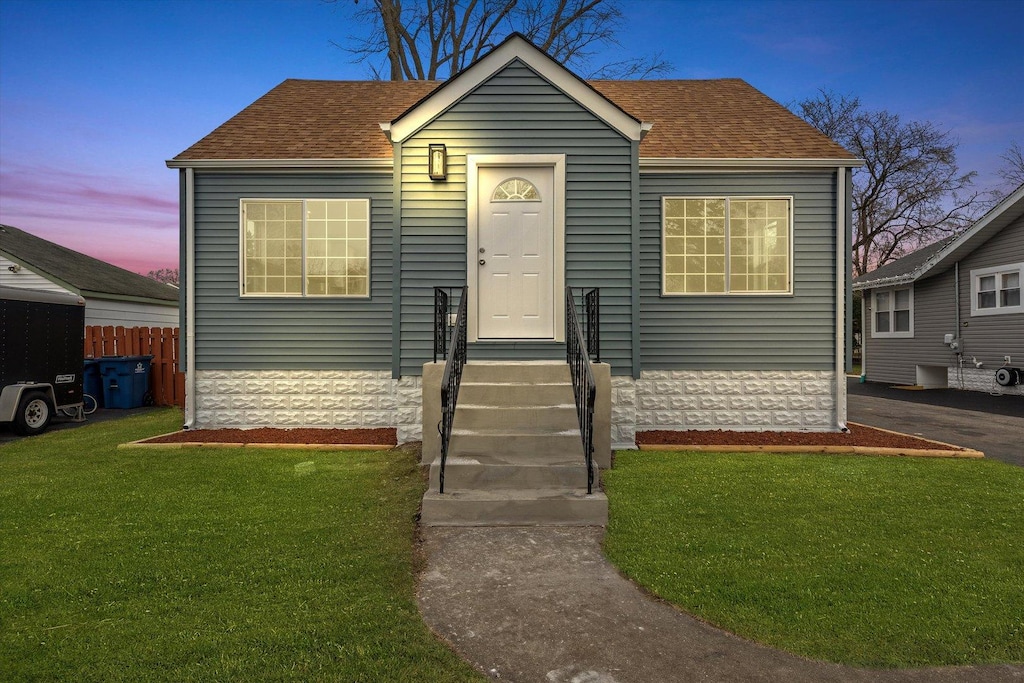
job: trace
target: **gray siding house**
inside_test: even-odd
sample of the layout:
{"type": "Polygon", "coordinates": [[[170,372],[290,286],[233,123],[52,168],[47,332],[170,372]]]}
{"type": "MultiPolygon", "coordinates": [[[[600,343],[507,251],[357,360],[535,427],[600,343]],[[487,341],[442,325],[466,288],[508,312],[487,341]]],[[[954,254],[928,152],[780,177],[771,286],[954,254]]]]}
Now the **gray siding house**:
{"type": "Polygon", "coordinates": [[[1024,278],[1024,185],[1013,192],[966,231],[956,237],[926,247],[853,280],[855,289],[864,292],[863,322],[864,338],[863,372],[866,380],[931,388],[944,387],[1024,395],[1024,385],[1001,386],[995,379],[1000,368],[1024,368],[1024,306],[1021,299],[1021,283],[1024,278]]]}
{"type": "Polygon", "coordinates": [[[180,172],[182,255],[186,294],[187,427],[258,426],[396,427],[402,442],[436,430],[423,416],[423,376],[433,359],[433,289],[468,286],[469,361],[565,361],[565,286],[601,288],[601,359],[610,378],[603,399],[609,404],[611,445],[632,448],[637,429],[842,430],[845,426],[850,170],[859,160],[742,80],[584,81],[515,34],[477,62],[446,82],[346,82],[286,80],[167,164],[180,172]]]}

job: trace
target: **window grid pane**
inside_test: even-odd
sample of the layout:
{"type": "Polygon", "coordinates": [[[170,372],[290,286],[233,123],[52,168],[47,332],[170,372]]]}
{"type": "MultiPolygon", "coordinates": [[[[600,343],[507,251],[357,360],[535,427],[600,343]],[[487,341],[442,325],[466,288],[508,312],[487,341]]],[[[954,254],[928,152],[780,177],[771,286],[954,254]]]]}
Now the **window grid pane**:
{"type": "Polygon", "coordinates": [[[725,202],[721,199],[678,199],[665,201],[665,290],[669,293],[726,293],[726,241],[725,202]]]}
{"type": "Polygon", "coordinates": [[[369,292],[369,219],[366,200],[306,200],[304,217],[302,201],[243,201],[243,294],[333,296],[367,296],[369,292]]]}
{"type": "Polygon", "coordinates": [[[243,265],[245,294],[301,294],[301,281],[293,276],[301,275],[301,253],[301,202],[291,201],[287,202],[246,202],[244,208],[244,256],[243,265]]]}
{"type": "Polygon", "coordinates": [[[368,220],[364,200],[307,200],[307,250],[306,291],[309,296],[366,296],[368,292],[368,220]]]}

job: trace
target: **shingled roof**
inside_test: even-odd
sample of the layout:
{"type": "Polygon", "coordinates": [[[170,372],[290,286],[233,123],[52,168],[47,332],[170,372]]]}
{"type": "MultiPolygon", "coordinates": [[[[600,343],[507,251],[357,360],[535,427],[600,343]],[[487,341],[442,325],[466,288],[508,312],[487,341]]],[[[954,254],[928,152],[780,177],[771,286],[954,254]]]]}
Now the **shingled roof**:
{"type": "Polygon", "coordinates": [[[30,234],[12,226],[0,224],[0,253],[45,277],[55,279],[63,286],[69,286],[82,296],[128,298],[136,300],[152,300],[152,303],[176,305],[179,297],[177,289],[30,234]]]}
{"type": "MultiPolygon", "coordinates": [[[[640,157],[682,159],[812,159],[853,160],[852,154],[740,78],[711,80],[590,80],[589,85],[635,118],[654,125],[640,145],[640,157]]],[[[324,159],[390,159],[392,148],[378,124],[394,120],[442,84],[435,81],[324,81],[288,79],[173,159],[177,162],[196,160],[324,159]]]]}

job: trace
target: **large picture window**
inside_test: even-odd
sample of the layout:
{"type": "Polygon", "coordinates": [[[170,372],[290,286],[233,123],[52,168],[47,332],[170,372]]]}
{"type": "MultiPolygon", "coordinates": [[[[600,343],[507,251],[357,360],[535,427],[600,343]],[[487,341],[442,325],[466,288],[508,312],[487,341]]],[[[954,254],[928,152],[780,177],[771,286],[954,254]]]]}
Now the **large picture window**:
{"type": "Polygon", "coordinates": [[[792,198],[712,197],[664,197],[663,202],[663,293],[667,295],[718,294],[791,294],[792,198]]]}
{"type": "Polygon", "coordinates": [[[979,316],[1018,313],[1024,312],[1021,297],[1021,282],[1024,277],[1024,262],[1003,266],[973,270],[971,272],[971,316],[979,316]]]}
{"type": "Polygon", "coordinates": [[[913,337],[913,291],[912,287],[875,290],[873,294],[873,316],[872,337],[880,338],[891,337],[913,337]]]}
{"type": "Polygon", "coordinates": [[[369,296],[369,199],[310,199],[306,200],[241,200],[242,228],[241,288],[243,295],[276,296],[369,296]]]}

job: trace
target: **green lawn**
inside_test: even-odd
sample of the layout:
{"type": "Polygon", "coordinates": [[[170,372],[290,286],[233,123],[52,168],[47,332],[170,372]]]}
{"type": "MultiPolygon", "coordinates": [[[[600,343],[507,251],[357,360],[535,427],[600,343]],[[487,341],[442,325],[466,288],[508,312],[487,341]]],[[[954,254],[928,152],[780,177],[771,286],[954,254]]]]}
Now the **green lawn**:
{"type": "Polygon", "coordinates": [[[706,620],[745,637],[809,657],[860,665],[891,667],[1024,661],[1024,470],[996,462],[890,458],[641,452],[618,452],[615,468],[604,475],[611,508],[605,552],[624,573],[665,599],[706,620]]]}
{"type": "Polygon", "coordinates": [[[115,450],[117,443],[172,430],[181,424],[177,410],[160,410],[144,416],[57,432],[0,446],[0,669],[5,680],[188,680],[479,681],[476,673],[433,637],[418,615],[414,597],[414,523],[424,485],[413,457],[395,452],[341,452],[243,449],[115,450]]]}

